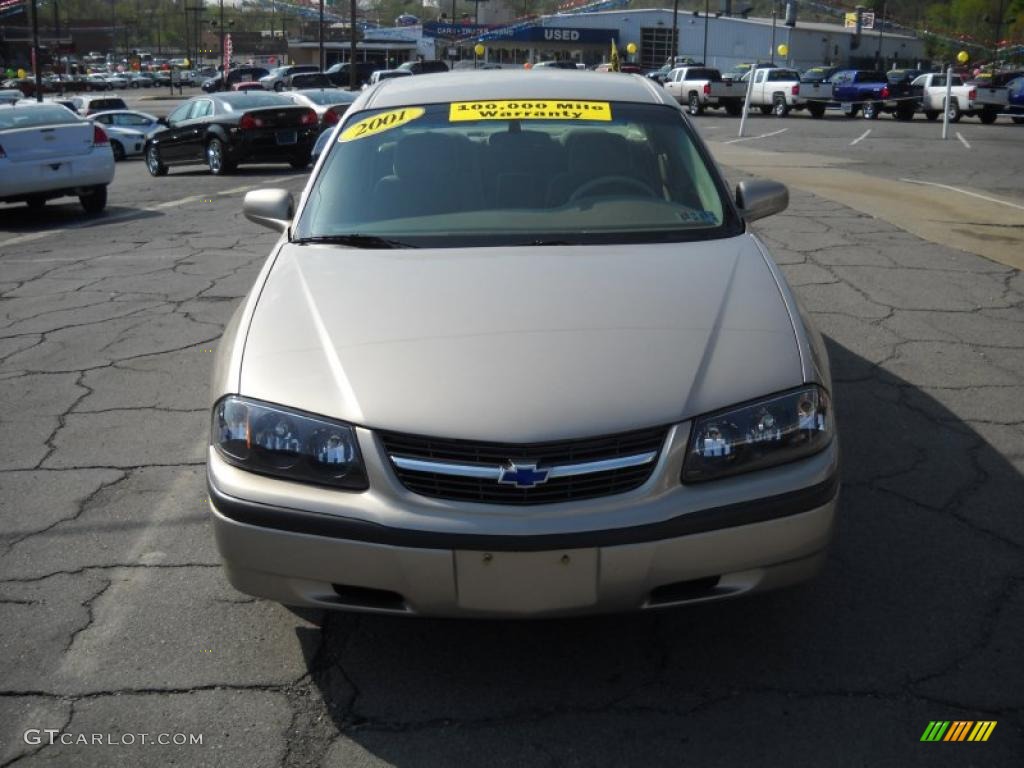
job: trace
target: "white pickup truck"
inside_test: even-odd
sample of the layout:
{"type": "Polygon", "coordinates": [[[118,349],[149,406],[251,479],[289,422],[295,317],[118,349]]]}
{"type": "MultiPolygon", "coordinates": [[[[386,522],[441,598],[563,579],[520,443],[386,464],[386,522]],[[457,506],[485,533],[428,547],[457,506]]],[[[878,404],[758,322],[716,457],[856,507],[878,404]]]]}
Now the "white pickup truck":
{"type": "MultiPolygon", "coordinates": [[[[912,91],[915,95],[920,94],[921,108],[928,120],[935,121],[943,112],[946,96],[946,73],[930,73],[919,76],[911,83],[912,91]]],[[[958,122],[963,115],[980,117],[983,113],[981,105],[975,104],[977,93],[976,87],[964,84],[960,76],[952,75],[948,109],[950,122],[958,122]]]]}
{"type": "Polygon", "coordinates": [[[710,97],[710,83],[721,81],[721,74],[717,69],[700,66],[683,66],[671,70],[664,84],[665,89],[681,104],[685,104],[690,115],[696,116],[702,114],[706,108],[714,108],[719,106],[717,99],[710,97]]]}
{"type": "Polygon", "coordinates": [[[1024,123],[1024,72],[1020,71],[998,73],[984,81],[976,81],[974,85],[977,91],[975,106],[981,109],[979,116],[982,123],[987,124],[995,123],[1000,114],[1009,114],[1015,123],[1024,123]]]}
{"type": "Polygon", "coordinates": [[[801,108],[802,104],[799,100],[799,91],[800,75],[797,71],[784,68],[759,68],[754,71],[754,81],[751,91],[751,106],[759,108],[763,114],[773,113],[779,117],[785,117],[793,108],[801,108]]]}
{"type": "MultiPolygon", "coordinates": [[[[794,70],[778,67],[759,67],[753,70],[754,81],[751,90],[751,98],[750,105],[760,109],[763,114],[773,113],[780,117],[786,116],[792,109],[801,109],[804,104],[799,99],[799,73],[794,70]]],[[[729,114],[736,115],[741,114],[746,95],[750,75],[749,71],[741,80],[724,80],[712,83],[706,97],[726,109],[729,114]]]]}

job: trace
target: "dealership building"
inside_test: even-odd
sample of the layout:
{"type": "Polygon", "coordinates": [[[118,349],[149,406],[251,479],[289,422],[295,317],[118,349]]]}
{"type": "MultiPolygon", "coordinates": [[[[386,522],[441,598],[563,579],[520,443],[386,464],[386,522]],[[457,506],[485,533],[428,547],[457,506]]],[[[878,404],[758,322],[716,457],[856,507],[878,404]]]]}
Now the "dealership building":
{"type": "MultiPolygon", "coordinates": [[[[912,65],[924,60],[924,41],[911,36],[865,29],[857,40],[853,30],[837,24],[798,21],[794,28],[784,25],[781,19],[747,18],[682,11],[675,16],[670,8],[561,13],[520,22],[502,23],[481,13],[481,24],[429,22],[413,26],[366,30],[359,42],[359,57],[393,64],[410,58],[473,59],[476,44],[484,45],[484,60],[510,66],[553,59],[566,59],[592,65],[607,61],[614,41],[623,56],[645,68],[658,68],[671,56],[674,39],[678,39],[678,53],[725,71],[739,63],[761,60],[803,69],[816,65],[873,66],[912,65]],[[637,52],[629,58],[624,51],[633,42],[637,52]],[[779,44],[786,44],[786,56],[778,55],[779,44]]],[[[315,62],[316,42],[292,43],[289,51],[297,63],[315,62]]],[[[337,43],[328,49],[328,63],[347,57],[347,43],[337,43]]]]}

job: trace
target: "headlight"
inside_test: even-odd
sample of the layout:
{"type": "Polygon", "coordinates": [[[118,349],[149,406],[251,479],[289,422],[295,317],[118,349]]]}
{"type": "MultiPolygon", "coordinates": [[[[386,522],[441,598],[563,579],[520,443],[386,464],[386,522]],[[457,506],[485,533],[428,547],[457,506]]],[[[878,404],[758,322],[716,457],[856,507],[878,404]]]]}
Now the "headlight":
{"type": "Polygon", "coordinates": [[[355,432],[351,426],[304,414],[284,407],[271,405],[235,396],[226,396],[213,409],[212,442],[226,462],[246,470],[291,480],[355,490],[366,490],[368,484],[355,432]]]}
{"type": "Polygon", "coordinates": [[[738,474],[781,464],[811,455],[824,449],[833,437],[833,421],[828,393],[816,386],[810,386],[733,409],[703,416],[694,420],[682,474],[682,482],[691,483],[738,474]]]}

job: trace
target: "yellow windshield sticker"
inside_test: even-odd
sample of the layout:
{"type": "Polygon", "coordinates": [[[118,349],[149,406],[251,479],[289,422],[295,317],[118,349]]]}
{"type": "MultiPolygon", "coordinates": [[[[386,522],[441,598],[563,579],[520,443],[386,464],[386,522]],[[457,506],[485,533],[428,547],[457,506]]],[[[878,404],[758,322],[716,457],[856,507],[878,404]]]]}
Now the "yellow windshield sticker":
{"type": "Polygon", "coordinates": [[[418,119],[424,114],[425,110],[420,107],[407,107],[407,108],[380,113],[371,117],[360,120],[347,128],[341,134],[338,141],[342,143],[364,138],[384,132],[418,119]]]}
{"type": "Polygon", "coordinates": [[[592,121],[612,121],[611,108],[609,102],[558,100],[497,100],[499,101],[458,102],[450,103],[449,122],[488,120],[569,120],[592,121]]]}

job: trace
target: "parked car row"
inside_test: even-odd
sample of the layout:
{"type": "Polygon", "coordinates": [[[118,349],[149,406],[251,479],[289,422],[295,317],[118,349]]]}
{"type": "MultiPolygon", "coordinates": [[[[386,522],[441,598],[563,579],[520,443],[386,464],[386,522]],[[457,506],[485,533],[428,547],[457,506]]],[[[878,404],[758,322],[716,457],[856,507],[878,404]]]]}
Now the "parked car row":
{"type": "Polygon", "coordinates": [[[750,106],[764,113],[784,117],[794,110],[806,109],[812,118],[822,118],[828,109],[840,109],[848,118],[861,114],[869,120],[887,112],[897,120],[909,121],[920,111],[929,120],[935,120],[947,110],[953,123],[964,117],[975,117],[990,125],[1002,114],[1008,114],[1017,123],[1024,122],[1024,72],[1004,73],[985,84],[966,82],[956,74],[951,79],[947,101],[946,74],[908,69],[896,69],[888,71],[829,68],[814,68],[802,74],[792,68],[755,64],[742,72],[722,74],[719,70],[701,65],[675,66],[664,78],[663,87],[693,115],[699,115],[708,109],[722,109],[731,115],[740,115],[749,92],[750,106]]]}

